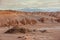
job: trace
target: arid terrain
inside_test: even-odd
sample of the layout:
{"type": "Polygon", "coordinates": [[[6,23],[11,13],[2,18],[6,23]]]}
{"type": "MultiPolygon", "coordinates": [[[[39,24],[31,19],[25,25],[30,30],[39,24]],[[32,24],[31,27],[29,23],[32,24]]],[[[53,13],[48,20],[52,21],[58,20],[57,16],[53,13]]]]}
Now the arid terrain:
{"type": "Polygon", "coordinates": [[[0,10],[0,40],[60,40],[60,12],[27,12],[12,10],[0,10]]]}

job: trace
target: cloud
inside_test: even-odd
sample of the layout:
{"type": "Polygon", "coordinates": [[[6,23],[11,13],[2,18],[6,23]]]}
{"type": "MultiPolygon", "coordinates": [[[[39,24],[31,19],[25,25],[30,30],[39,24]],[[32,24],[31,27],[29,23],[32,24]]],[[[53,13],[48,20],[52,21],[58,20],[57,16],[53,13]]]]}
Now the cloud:
{"type": "Polygon", "coordinates": [[[0,9],[12,9],[25,8],[60,8],[60,2],[57,0],[0,0],[0,9]]]}

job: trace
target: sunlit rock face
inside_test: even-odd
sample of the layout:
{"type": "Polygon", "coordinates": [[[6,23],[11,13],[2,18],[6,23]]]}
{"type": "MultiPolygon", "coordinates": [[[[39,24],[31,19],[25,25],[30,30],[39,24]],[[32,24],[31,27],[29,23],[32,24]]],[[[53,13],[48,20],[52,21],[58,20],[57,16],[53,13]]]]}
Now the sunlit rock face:
{"type": "Polygon", "coordinates": [[[35,24],[38,22],[34,19],[25,18],[20,21],[23,25],[31,24],[29,25],[35,24]]]}

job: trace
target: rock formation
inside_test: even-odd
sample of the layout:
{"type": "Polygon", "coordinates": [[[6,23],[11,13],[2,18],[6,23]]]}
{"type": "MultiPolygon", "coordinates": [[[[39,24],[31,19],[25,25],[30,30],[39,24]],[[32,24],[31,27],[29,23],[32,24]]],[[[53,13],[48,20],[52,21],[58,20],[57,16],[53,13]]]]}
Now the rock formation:
{"type": "Polygon", "coordinates": [[[12,10],[0,10],[0,27],[5,27],[12,26],[16,26],[16,25],[20,26],[29,24],[30,25],[34,25],[38,23],[39,22],[42,23],[57,23],[55,22],[60,23],[60,12],[25,12],[12,10]],[[27,18],[30,17],[32,18],[27,18]],[[41,18],[38,18],[39,17],[41,18]],[[38,21],[38,22],[37,22],[37,21],[38,21]]]}

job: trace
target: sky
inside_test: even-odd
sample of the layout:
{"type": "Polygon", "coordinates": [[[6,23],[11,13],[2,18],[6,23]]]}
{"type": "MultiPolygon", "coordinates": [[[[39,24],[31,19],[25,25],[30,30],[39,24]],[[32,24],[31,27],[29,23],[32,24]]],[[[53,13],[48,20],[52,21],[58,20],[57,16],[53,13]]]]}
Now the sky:
{"type": "Polygon", "coordinates": [[[60,0],[0,0],[0,9],[16,9],[29,8],[43,8],[41,9],[48,8],[53,8],[60,9],[60,0]]]}

